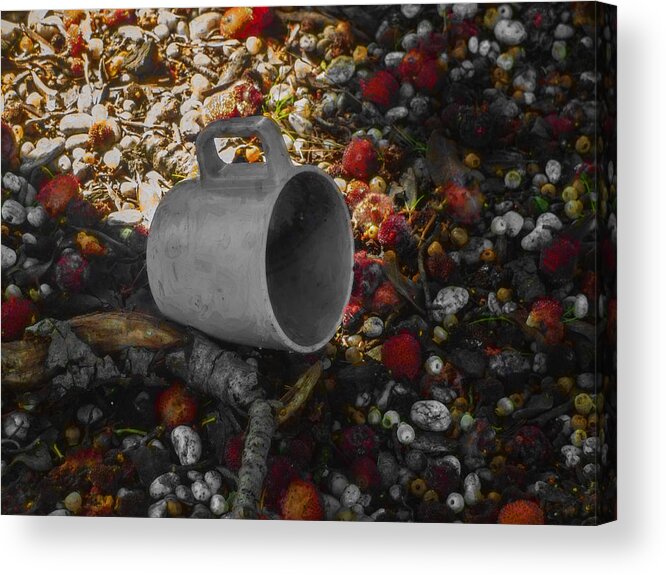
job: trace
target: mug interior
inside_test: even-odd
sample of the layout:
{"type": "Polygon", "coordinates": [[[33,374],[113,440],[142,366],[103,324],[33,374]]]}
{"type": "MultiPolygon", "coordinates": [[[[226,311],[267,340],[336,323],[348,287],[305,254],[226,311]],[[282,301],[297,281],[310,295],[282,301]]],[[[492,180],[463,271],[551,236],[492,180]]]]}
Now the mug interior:
{"type": "Polygon", "coordinates": [[[315,172],[304,171],[295,175],[284,185],[271,215],[267,240],[266,267],[269,296],[275,316],[283,331],[293,342],[303,347],[323,346],[333,335],[339,324],[351,290],[353,260],[352,239],[347,208],[336,187],[328,178],[315,172]]]}

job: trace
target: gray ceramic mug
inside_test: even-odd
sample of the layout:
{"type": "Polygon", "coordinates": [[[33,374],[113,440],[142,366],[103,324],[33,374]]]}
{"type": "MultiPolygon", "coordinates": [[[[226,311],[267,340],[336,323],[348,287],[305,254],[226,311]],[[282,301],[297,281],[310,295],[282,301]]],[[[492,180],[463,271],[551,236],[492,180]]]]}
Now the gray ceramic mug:
{"type": "Polygon", "coordinates": [[[153,218],[147,246],[147,269],[151,290],[158,307],[165,316],[223,340],[253,346],[307,353],[322,348],[336,332],[351,292],[353,277],[353,239],[348,210],[335,182],[320,169],[312,166],[293,166],[278,126],[266,116],[214,121],[203,129],[196,142],[200,176],[177,184],[161,201],[153,218]],[[259,136],[264,151],[265,163],[227,164],[218,156],[214,138],[259,136]]]}

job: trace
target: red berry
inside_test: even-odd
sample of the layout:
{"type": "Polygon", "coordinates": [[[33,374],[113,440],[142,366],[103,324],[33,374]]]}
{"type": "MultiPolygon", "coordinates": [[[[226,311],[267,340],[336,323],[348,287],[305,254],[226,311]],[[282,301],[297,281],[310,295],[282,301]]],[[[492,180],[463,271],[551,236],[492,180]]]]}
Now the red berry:
{"type": "Polygon", "coordinates": [[[359,180],[353,180],[348,183],[345,193],[345,200],[350,209],[354,209],[369,193],[369,185],[359,180]]]}
{"type": "Polygon", "coordinates": [[[400,87],[394,76],[390,73],[382,70],[378,72],[369,79],[361,81],[361,86],[363,98],[380,106],[385,107],[389,107],[395,100],[400,87]]]}
{"type": "Polygon", "coordinates": [[[342,326],[346,329],[351,329],[359,323],[364,312],[361,298],[353,295],[343,311],[342,326]]]}
{"type": "Polygon", "coordinates": [[[394,208],[392,199],[388,195],[381,193],[368,193],[363,200],[358,203],[353,212],[352,218],[356,225],[363,228],[371,224],[379,225],[386,218],[393,213],[394,208]]]}
{"type": "Polygon", "coordinates": [[[499,513],[498,523],[503,524],[541,525],[545,524],[545,518],[544,513],[537,503],[527,500],[517,500],[503,506],[499,513]]]}
{"type": "Polygon", "coordinates": [[[353,138],[345,150],[342,162],[344,170],[351,176],[364,180],[368,179],[378,171],[378,160],[377,153],[373,145],[369,140],[360,138],[353,138]]]}
{"type": "Polygon", "coordinates": [[[368,456],[375,457],[378,447],[378,440],[373,430],[368,425],[355,425],[343,429],[338,439],[337,444],[343,458],[349,462],[361,457],[368,456]]]}
{"type": "Polygon", "coordinates": [[[7,301],[3,301],[1,305],[1,333],[3,341],[10,341],[20,339],[23,335],[25,328],[35,323],[37,316],[37,310],[30,300],[14,297],[10,297],[7,301]]]}
{"type": "Polygon", "coordinates": [[[403,333],[394,336],[386,340],[382,347],[382,361],[386,368],[397,378],[405,378],[412,381],[416,378],[421,368],[421,350],[419,342],[411,335],[407,333],[403,333]]]}
{"type": "Polygon", "coordinates": [[[563,309],[562,304],[557,300],[553,298],[541,298],[535,301],[526,322],[528,326],[537,328],[543,331],[546,343],[551,344],[555,344],[561,341],[564,336],[564,326],[561,320],[563,309]]]}
{"type": "Polygon", "coordinates": [[[434,279],[441,282],[447,281],[448,279],[455,270],[456,266],[455,261],[448,254],[437,252],[429,255],[426,261],[426,269],[429,275],[434,279]]]}
{"type": "Polygon", "coordinates": [[[160,393],[156,401],[156,408],[157,416],[160,422],[169,428],[173,428],[178,426],[191,424],[195,419],[197,415],[197,400],[187,389],[182,383],[174,383],[168,388],[160,393]]]}
{"type": "Polygon", "coordinates": [[[242,457],[245,439],[244,434],[238,434],[228,439],[225,446],[224,459],[228,468],[233,471],[237,471],[240,469],[242,462],[242,457]]]}
{"type": "Polygon", "coordinates": [[[398,67],[398,71],[401,77],[405,80],[412,81],[414,77],[418,74],[423,64],[425,56],[422,50],[412,49],[404,56],[398,67]]]}
{"type": "Polygon", "coordinates": [[[227,9],[223,15],[220,24],[220,32],[225,38],[242,40],[252,36],[260,36],[265,28],[269,26],[273,21],[273,16],[270,8],[264,7],[258,7],[254,8],[246,7],[236,7],[227,9]]]}
{"type": "Polygon", "coordinates": [[[13,168],[18,164],[18,147],[14,133],[11,127],[3,121],[1,123],[1,156],[3,167],[13,168]]]}
{"type": "Polygon", "coordinates": [[[430,94],[434,92],[439,86],[443,77],[442,72],[436,59],[430,59],[423,64],[414,79],[414,84],[417,89],[430,94]]]}
{"type": "Polygon", "coordinates": [[[300,479],[294,479],[289,485],[286,492],[281,501],[281,509],[282,517],[287,520],[296,520],[319,521],[324,519],[324,506],[318,489],[313,482],[300,479]]]}
{"type": "Polygon", "coordinates": [[[411,229],[405,217],[400,214],[394,214],[387,217],[380,226],[377,238],[380,244],[386,249],[398,249],[404,247],[408,244],[411,236],[411,229]]]}
{"type": "Polygon", "coordinates": [[[376,463],[374,459],[367,456],[356,458],[350,467],[350,472],[354,482],[357,485],[364,491],[372,491],[380,487],[381,483],[381,477],[376,463]]]}
{"type": "Polygon", "coordinates": [[[113,28],[125,24],[133,23],[136,19],[134,10],[128,9],[117,9],[115,10],[107,10],[103,11],[103,21],[108,27],[113,28]]]}
{"type": "Polygon", "coordinates": [[[580,251],[581,246],[580,241],[564,236],[560,236],[554,240],[551,244],[542,250],[540,262],[542,271],[549,274],[553,274],[566,269],[573,264],[580,251]]]}
{"type": "Polygon", "coordinates": [[[88,261],[77,252],[71,251],[62,255],[56,263],[55,270],[55,279],[57,284],[62,290],[76,293],[82,291],[85,287],[88,281],[90,273],[88,261]]]}
{"type": "Polygon", "coordinates": [[[446,209],[457,222],[467,224],[473,224],[479,221],[484,201],[484,196],[477,188],[468,188],[451,181],[441,188],[440,191],[446,201],[446,209]]]}
{"type": "Polygon", "coordinates": [[[380,260],[376,258],[368,257],[366,251],[363,250],[355,253],[354,258],[354,266],[353,271],[354,275],[354,279],[352,291],[352,296],[363,298],[371,296],[383,280],[384,276],[382,264],[380,260]]]}
{"type": "Polygon", "coordinates": [[[269,508],[274,509],[278,508],[279,504],[291,482],[298,477],[298,472],[289,459],[283,456],[275,456],[270,460],[266,477],[264,481],[265,498],[265,502],[269,508]]]}
{"type": "Polygon", "coordinates": [[[78,196],[79,190],[79,181],[74,175],[63,175],[56,176],[42,186],[36,197],[37,200],[44,208],[51,217],[56,217],[62,213],[73,199],[78,196]]]}
{"type": "Polygon", "coordinates": [[[370,307],[371,311],[379,314],[383,314],[396,308],[401,302],[400,298],[392,283],[387,280],[382,283],[375,291],[373,295],[370,307]]]}

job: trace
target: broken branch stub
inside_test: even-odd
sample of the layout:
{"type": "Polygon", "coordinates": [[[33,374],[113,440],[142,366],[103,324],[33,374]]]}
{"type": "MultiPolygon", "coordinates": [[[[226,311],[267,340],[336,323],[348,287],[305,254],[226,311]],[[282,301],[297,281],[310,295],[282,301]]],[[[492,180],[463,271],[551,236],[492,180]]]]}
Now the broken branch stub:
{"type": "Polygon", "coordinates": [[[209,395],[218,399],[225,404],[245,410],[256,400],[264,397],[264,390],[261,386],[258,372],[250,365],[241,359],[236,353],[222,349],[211,341],[199,335],[194,335],[191,348],[187,351],[180,350],[166,357],[167,367],[177,375],[183,378],[191,388],[205,395],[209,395]]]}
{"type": "Polygon", "coordinates": [[[230,515],[234,518],[255,518],[257,514],[257,505],[267,471],[267,459],[276,425],[272,407],[268,401],[259,398],[251,406],[249,412],[249,418],[241,466],[238,476],[238,487],[230,515]]]}

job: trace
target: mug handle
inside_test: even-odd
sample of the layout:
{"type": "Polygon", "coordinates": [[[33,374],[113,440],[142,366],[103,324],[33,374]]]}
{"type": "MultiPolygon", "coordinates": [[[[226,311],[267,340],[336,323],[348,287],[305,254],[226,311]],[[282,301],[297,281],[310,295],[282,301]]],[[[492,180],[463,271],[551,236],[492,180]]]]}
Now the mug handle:
{"type": "Polygon", "coordinates": [[[293,166],[280,130],[277,124],[269,118],[264,116],[254,116],[250,117],[217,120],[207,125],[198,136],[196,142],[196,150],[200,176],[202,183],[224,179],[227,183],[231,180],[260,179],[279,180],[283,174],[290,170],[293,166]],[[233,164],[224,162],[217,154],[214,138],[233,137],[249,138],[255,135],[261,139],[265,159],[265,163],[249,164],[239,163],[233,164]]]}

